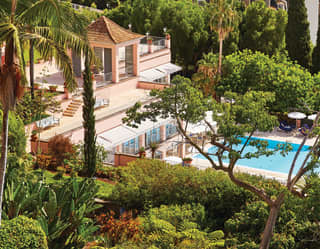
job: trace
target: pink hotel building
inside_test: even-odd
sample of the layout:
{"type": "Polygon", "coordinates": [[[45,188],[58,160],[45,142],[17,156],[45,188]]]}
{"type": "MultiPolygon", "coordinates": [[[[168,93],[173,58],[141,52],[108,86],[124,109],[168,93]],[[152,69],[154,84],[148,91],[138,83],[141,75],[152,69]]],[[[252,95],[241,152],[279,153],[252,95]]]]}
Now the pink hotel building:
{"type": "MultiPolygon", "coordinates": [[[[147,96],[150,89],[161,89],[170,86],[170,74],[180,71],[180,67],[171,63],[170,34],[164,38],[150,37],[135,33],[118,25],[106,17],[101,17],[88,26],[89,41],[94,50],[96,55],[101,61],[102,69],[96,71],[94,85],[96,103],[106,100],[110,104],[98,106],[95,112],[96,120],[97,143],[102,145],[109,151],[136,154],[140,147],[149,147],[150,143],[155,142],[159,143],[175,135],[177,131],[175,124],[172,120],[159,120],[155,123],[148,120],[135,129],[122,124],[122,119],[125,115],[126,110],[137,101],[147,103],[152,100],[147,96]]],[[[42,151],[47,152],[47,141],[55,135],[60,134],[70,137],[74,144],[83,141],[81,95],[70,96],[67,91],[60,103],[65,113],[60,117],[60,125],[44,130],[40,136],[42,151]]],[[[73,69],[81,85],[81,73],[84,68],[83,59],[72,53],[73,69]]],[[[31,150],[35,151],[37,146],[35,142],[31,142],[31,150]]],[[[112,155],[109,160],[112,161],[112,155]]]]}

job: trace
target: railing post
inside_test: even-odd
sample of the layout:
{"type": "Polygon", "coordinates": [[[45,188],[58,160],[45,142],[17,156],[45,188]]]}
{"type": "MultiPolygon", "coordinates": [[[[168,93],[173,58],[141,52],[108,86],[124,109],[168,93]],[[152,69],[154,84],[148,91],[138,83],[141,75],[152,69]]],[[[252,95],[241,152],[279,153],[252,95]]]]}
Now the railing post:
{"type": "Polygon", "coordinates": [[[171,48],[171,38],[170,34],[166,34],[165,47],[169,49],[171,48]]]}
{"type": "Polygon", "coordinates": [[[148,38],[147,42],[148,46],[148,53],[153,53],[153,43],[152,38],[148,38]]]}

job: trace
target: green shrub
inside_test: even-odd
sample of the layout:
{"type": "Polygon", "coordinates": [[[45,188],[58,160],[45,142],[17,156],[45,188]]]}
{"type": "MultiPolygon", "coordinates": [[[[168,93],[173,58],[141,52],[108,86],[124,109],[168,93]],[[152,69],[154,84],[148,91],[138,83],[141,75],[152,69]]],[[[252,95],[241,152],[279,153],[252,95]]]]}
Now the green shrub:
{"type": "MultiPolygon", "coordinates": [[[[19,157],[25,153],[26,145],[26,140],[24,124],[23,123],[19,116],[15,115],[12,111],[9,114],[9,118],[8,139],[8,151],[12,153],[16,153],[19,157]]],[[[0,127],[2,130],[2,112],[0,109],[0,127]]]]}
{"type": "Polygon", "coordinates": [[[116,184],[110,198],[118,203],[127,209],[132,209],[143,210],[150,206],[155,207],[159,207],[160,205],[185,204],[199,203],[204,206],[208,216],[208,223],[210,227],[216,229],[222,227],[225,220],[231,217],[234,212],[238,212],[243,205],[249,200],[253,198],[250,193],[232,183],[229,178],[225,173],[208,169],[204,171],[197,170],[196,168],[187,168],[180,166],[172,166],[158,160],[138,160],[129,164],[129,167],[122,169],[120,182],[116,184]]]}
{"type": "Polygon", "coordinates": [[[224,247],[224,234],[221,230],[208,233],[204,230],[201,230],[201,224],[204,218],[204,207],[199,204],[190,205],[189,203],[185,205],[180,205],[162,206],[159,208],[151,208],[142,219],[142,223],[145,235],[144,242],[145,244],[149,244],[163,249],[170,248],[192,249],[193,248],[213,248],[224,247]]]}
{"type": "Polygon", "coordinates": [[[0,249],[48,249],[47,240],[45,234],[41,228],[37,221],[28,218],[23,216],[20,216],[16,218],[8,221],[4,221],[2,226],[0,229],[0,249]]]}

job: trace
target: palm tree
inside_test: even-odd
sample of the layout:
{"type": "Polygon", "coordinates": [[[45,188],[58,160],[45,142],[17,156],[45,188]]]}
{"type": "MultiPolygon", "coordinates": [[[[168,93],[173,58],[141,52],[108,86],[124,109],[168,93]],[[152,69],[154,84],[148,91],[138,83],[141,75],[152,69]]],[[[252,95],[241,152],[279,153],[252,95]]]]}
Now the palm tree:
{"type": "MultiPolygon", "coordinates": [[[[22,50],[24,44],[31,41],[44,59],[49,59],[54,58],[57,64],[63,72],[67,87],[72,91],[76,88],[76,84],[70,58],[67,53],[67,49],[74,48],[78,54],[84,49],[88,49],[87,40],[72,31],[78,29],[81,24],[72,22],[76,15],[68,5],[68,3],[61,2],[57,0],[1,0],[0,5],[0,43],[5,42],[5,63],[1,66],[0,75],[0,99],[3,111],[2,138],[0,165],[0,207],[2,206],[2,200],[5,177],[7,158],[8,128],[8,118],[9,110],[13,110],[18,99],[23,96],[23,87],[26,83],[25,70],[25,65],[22,50]]],[[[0,209],[0,226],[1,224],[1,207],[0,209]]]]}
{"type": "Polygon", "coordinates": [[[219,43],[219,57],[218,72],[221,76],[222,50],[223,52],[223,41],[225,40],[229,33],[233,31],[235,24],[237,20],[237,13],[235,9],[234,2],[233,0],[211,0],[210,3],[210,11],[211,15],[210,22],[210,29],[216,31],[218,35],[219,43]]]}
{"type": "Polygon", "coordinates": [[[218,70],[216,60],[217,62],[217,58],[216,54],[214,54],[210,52],[210,53],[204,55],[202,59],[198,61],[198,69],[196,73],[192,75],[193,82],[195,82],[195,87],[201,90],[206,97],[211,96],[216,99],[215,85],[218,83],[219,79],[219,74],[217,74],[218,70]]]}

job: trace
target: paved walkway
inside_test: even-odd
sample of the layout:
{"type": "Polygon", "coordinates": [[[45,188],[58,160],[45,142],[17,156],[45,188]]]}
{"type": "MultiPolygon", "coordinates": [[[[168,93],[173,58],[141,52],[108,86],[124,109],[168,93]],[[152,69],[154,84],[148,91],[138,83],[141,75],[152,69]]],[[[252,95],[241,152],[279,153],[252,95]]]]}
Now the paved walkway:
{"type": "MultiPolygon", "coordinates": [[[[122,112],[132,106],[138,101],[144,102],[149,100],[148,91],[140,89],[136,89],[134,90],[128,91],[114,97],[110,95],[110,102],[109,106],[99,109],[95,110],[96,121],[106,119],[111,116],[119,112],[122,112]]],[[[82,121],[83,123],[82,114],[82,108],[81,106],[74,116],[75,117],[70,117],[62,116],[60,120],[60,125],[55,127],[50,128],[42,132],[40,138],[46,140],[58,134],[62,134],[72,130],[74,130],[82,127],[82,121]]],[[[82,96],[77,97],[82,99],[82,96]]]]}

